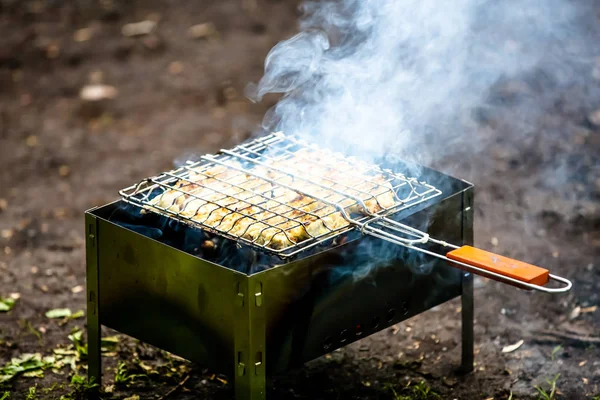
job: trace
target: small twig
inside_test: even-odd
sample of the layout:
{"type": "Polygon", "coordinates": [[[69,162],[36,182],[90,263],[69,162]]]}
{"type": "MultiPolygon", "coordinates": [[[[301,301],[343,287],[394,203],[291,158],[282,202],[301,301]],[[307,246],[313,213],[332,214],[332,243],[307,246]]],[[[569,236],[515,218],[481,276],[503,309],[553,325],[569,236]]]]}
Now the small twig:
{"type": "Polygon", "coordinates": [[[183,386],[184,386],[187,381],[189,380],[190,376],[191,375],[187,375],[186,377],[173,388],[164,395],[157,400],[163,400],[165,399],[174,393],[183,386]]]}
{"type": "Polygon", "coordinates": [[[545,330],[535,332],[539,337],[534,339],[539,342],[544,341],[556,342],[560,340],[564,340],[586,344],[600,344],[600,337],[585,336],[579,335],[573,333],[545,330]]]}

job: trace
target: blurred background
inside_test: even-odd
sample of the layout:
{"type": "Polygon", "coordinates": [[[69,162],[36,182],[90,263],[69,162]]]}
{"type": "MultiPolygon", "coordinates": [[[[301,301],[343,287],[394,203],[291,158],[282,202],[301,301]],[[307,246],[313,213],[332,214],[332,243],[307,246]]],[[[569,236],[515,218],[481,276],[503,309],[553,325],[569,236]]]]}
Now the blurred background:
{"type": "MultiPolygon", "coordinates": [[[[262,78],[265,57],[275,44],[298,33],[299,1],[287,0],[124,1],[114,0],[0,0],[0,399],[85,398],[85,317],[85,254],[82,216],[86,209],[118,199],[118,190],[194,157],[236,144],[259,133],[265,111],[279,100],[277,95],[269,94],[259,103],[252,103],[243,95],[247,84],[262,78]]],[[[476,372],[463,377],[454,372],[460,361],[460,302],[448,303],[313,362],[301,369],[272,379],[269,398],[330,399],[478,398],[513,399],[538,398],[544,394],[569,399],[600,397],[600,267],[598,263],[600,244],[600,35],[600,4],[589,0],[571,4],[577,13],[573,23],[580,29],[573,51],[494,81],[478,105],[431,134],[426,129],[411,149],[424,154],[420,162],[476,184],[476,244],[482,248],[541,265],[574,281],[571,293],[557,297],[524,292],[482,279],[476,279],[476,372]]],[[[232,399],[231,379],[108,330],[105,334],[105,398],[124,399],[200,398],[232,399]]],[[[556,36],[556,47],[565,46],[564,37],[556,36]]]]}

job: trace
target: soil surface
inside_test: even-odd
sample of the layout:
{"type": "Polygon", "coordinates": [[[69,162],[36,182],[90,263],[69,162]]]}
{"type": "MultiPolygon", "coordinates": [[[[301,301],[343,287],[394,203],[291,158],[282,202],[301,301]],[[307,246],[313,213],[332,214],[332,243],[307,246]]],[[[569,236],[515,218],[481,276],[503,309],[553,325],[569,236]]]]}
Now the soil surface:
{"type": "MultiPolygon", "coordinates": [[[[51,309],[85,310],[85,258],[83,214],[86,209],[115,200],[119,189],[166,169],[192,155],[212,152],[248,138],[276,98],[254,105],[243,97],[244,85],[261,77],[265,55],[275,43],[297,32],[297,4],[292,1],[260,0],[162,1],[60,0],[0,0],[0,297],[17,299],[11,311],[0,313],[0,366],[26,353],[54,354],[57,348],[77,354],[68,336],[78,328],[85,330],[85,318],[48,319],[44,314],[51,309]],[[81,99],[80,90],[89,84],[111,85],[105,100],[92,102],[81,99]],[[152,32],[133,37],[123,36],[123,25],[146,20],[157,23],[152,32]],[[189,32],[192,25],[212,23],[196,30],[197,39],[189,32]]],[[[580,64],[578,83],[556,90],[555,82],[540,73],[500,83],[491,90],[490,101],[475,123],[463,123],[461,133],[477,139],[477,151],[454,136],[421,145],[454,149],[429,164],[477,185],[475,235],[477,246],[539,265],[574,281],[571,293],[554,296],[523,291],[481,278],[475,280],[475,371],[465,375],[456,372],[460,362],[460,300],[454,300],[269,381],[269,398],[306,399],[387,399],[414,398],[475,399],[538,398],[537,386],[550,393],[549,380],[556,380],[555,398],[574,399],[600,397],[600,274],[598,259],[600,244],[600,111],[600,62],[591,48],[590,62],[580,64]],[[517,131],[513,123],[530,102],[542,105],[540,115],[517,131]],[[511,352],[506,347],[522,341],[522,345],[511,352]]],[[[105,353],[103,398],[134,398],[229,399],[234,396],[230,379],[119,334],[116,347],[105,353]]],[[[42,376],[17,376],[1,384],[0,393],[10,392],[11,399],[85,398],[85,388],[71,381],[74,374],[85,376],[86,363],[82,354],[73,367],[47,368],[42,376]]],[[[586,23],[599,25],[600,8],[596,7],[586,23]]],[[[106,337],[119,333],[106,330],[106,337]]]]}

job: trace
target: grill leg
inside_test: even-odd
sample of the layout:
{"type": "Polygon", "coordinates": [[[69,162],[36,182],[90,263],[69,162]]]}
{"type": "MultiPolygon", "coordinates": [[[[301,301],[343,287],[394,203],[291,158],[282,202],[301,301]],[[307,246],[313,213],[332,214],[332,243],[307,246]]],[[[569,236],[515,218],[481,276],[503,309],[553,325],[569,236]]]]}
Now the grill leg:
{"type": "Polygon", "coordinates": [[[473,280],[473,275],[469,273],[464,273],[462,280],[462,297],[461,295],[462,310],[461,314],[462,318],[462,356],[461,371],[465,373],[473,371],[474,355],[474,303],[473,280]]]}
{"type": "Polygon", "coordinates": [[[97,399],[101,382],[101,328],[98,304],[99,290],[97,240],[97,231],[96,218],[89,214],[86,214],[86,278],[87,286],[86,290],[87,300],[87,322],[88,344],[88,380],[98,385],[89,395],[89,399],[97,399]]]}
{"type": "Polygon", "coordinates": [[[256,279],[248,279],[237,284],[237,294],[235,298],[236,306],[234,307],[235,327],[234,341],[235,349],[234,359],[235,365],[235,400],[266,400],[266,370],[265,366],[266,358],[265,348],[266,344],[264,299],[262,282],[256,279]]]}
{"type": "MultiPolygon", "coordinates": [[[[462,280],[462,294],[461,298],[462,306],[462,354],[461,371],[465,373],[472,372],[474,367],[474,300],[473,275],[469,273],[463,273],[462,280]]],[[[473,205],[474,201],[474,196],[473,187],[463,193],[463,210],[462,233],[463,244],[468,245],[473,245],[474,241],[473,227],[474,209],[473,205]]]]}
{"type": "MultiPolygon", "coordinates": [[[[261,376],[257,375],[248,377],[240,376],[235,376],[235,400],[266,400],[265,392],[266,380],[264,374],[261,376]]],[[[249,371],[250,374],[254,374],[254,366],[250,366],[249,371]]]]}
{"type": "Polygon", "coordinates": [[[101,386],[102,373],[101,364],[101,347],[100,343],[101,339],[101,332],[98,315],[91,315],[88,311],[88,326],[87,330],[88,336],[88,379],[90,383],[93,383],[98,385],[93,391],[91,398],[98,398],[98,390],[101,386]]]}

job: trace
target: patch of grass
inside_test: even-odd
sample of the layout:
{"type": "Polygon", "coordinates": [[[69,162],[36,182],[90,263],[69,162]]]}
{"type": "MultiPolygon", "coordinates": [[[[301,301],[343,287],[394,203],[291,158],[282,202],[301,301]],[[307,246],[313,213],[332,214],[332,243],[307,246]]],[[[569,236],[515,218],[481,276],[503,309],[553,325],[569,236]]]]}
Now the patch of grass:
{"type": "MultiPolygon", "coordinates": [[[[596,345],[592,344],[591,344],[587,346],[586,346],[585,350],[586,352],[590,352],[596,350],[596,345]]],[[[599,397],[600,400],[600,396],[596,396],[599,397]]]]}
{"type": "Polygon", "coordinates": [[[100,386],[96,383],[95,383],[93,379],[89,381],[86,378],[76,374],[71,378],[71,382],[70,386],[71,390],[68,394],[60,397],[60,400],[67,400],[86,399],[89,397],[87,395],[93,390],[100,386]]]}
{"type": "Polygon", "coordinates": [[[71,385],[73,386],[80,391],[84,392],[88,392],[96,388],[100,386],[96,383],[95,383],[93,377],[92,379],[88,381],[88,379],[82,376],[78,375],[74,375],[71,379],[71,385]]]}
{"type": "Polygon", "coordinates": [[[114,380],[115,384],[122,384],[127,383],[139,378],[147,378],[146,374],[130,374],[126,366],[125,362],[119,361],[118,363],[114,380]]]}
{"type": "Polygon", "coordinates": [[[68,308],[60,308],[58,309],[53,309],[46,312],[45,316],[50,319],[59,319],[58,325],[63,326],[71,320],[81,318],[85,316],[85,313],[82,309],[74,313],[68,308]]]}
{"type": "Polygon", "coordinates": [[[32,324],[27,320],[20,320],[19,322],[21,326],[21,329],[26,329],[29,333],[33,335],[38,339],[38,343],[42,343],[42,336],[41,332],[40,332],[34,328],[32,324]]]}
{"type": "Polygon", "coordinates": [[[439,398],[439,395],[437,393],[433,392],[431,388],[429,387],[425,381],[421,381],[416,385],[412,388],[413,392],[413,394],[417,395],[418,400],[419,399],[424,399],[422,400],[428,399],[431,397],[435,398],[439,398]]]}
{"type": "Polygon", "coordinates": [[[55,383],[50,387],[46,388],[42,388],[41,391],[43,394],[47,394],[57,389],[63,389],[65,385],[61,384],[55,383]]]}
{"type": "MultiPolygon", "coordinates": [[[[77,353],[79,360],[86,360],[88,356],[88,345],[83,339],[83,332],[79,327],[75,327],[68,336],[68,338],[73,344],[77,353]]],[[[101,340],[101,353],[110,353],[116,351],[119,343],[119,339],[118,336],[102,337],[101,340]]]]}
{"type": "MultiPolygon", "coordinates": [[[[14,306],[15,304],[15,300],[10,298],[4,298],[0,296],[0,312],[7,312],[11,310],[14,306]]],[[[0,399],[1,400],[5,397],[1,398],[0,399]]]]}
{"type": "Polygon", "coordinates": [[[38,353],[34,354],[24,354],[19,357],[13,359],[0,368],[0,383],[7,382],[9,381],[19,374],[34,374],[31,376],[38,376],[43,373],[43,369],[47,368],[51,365],[42,358],[41,354],[38,353]]]}
{"type": "Polygon", "coordinates": [[[69,317],[72,315],[72,311],[68,308],[56,308],[58,309],[53,309],[46,312],[45,316],[50,319],[63,318],[69,317]]]}
{"type": "Polygon", "coordinates": [[[390,385],[387,386],[390,391],[392,392],[394,400],[431,400],[442,399],[439,395],[431,389],[429,385],[425,381],[421,381],[415,384],[411,382],[409,382],[398,391],[390,385]]]}
{"type": "Polygon", "coordinates": [[[562,351],[563,347],[562,345],[556,345],[558,346],[554,347],[551,353],[551,360],[554,361],[557,355],[562,351]]]}
{"type": "Polygon", "coordinates": [[[560,373],[550,380],[546,380],[549,386],[549,392],[545,389],[540,386],[535,386],[535,388],[538,392],[538,398],[542,400],[554,400],[557,388],[557,381],[560,376],[560,373]]]}
{"type": "Polygon", "coordinates": [[[37,392],[36,394],[37,385],[32,387],[31,386],[28,390],[28,393],[26,399],[27,400],[36,400],[37,398],[37,392]]]}
{"type": "Polygon", "coordinates": [[[71,333],[68,337],[74,345],[80,360],[87,360],[88,350],[87,344],[84,343],[83,338],[83,331],[78,328],[74,328],[71,333]]]}

